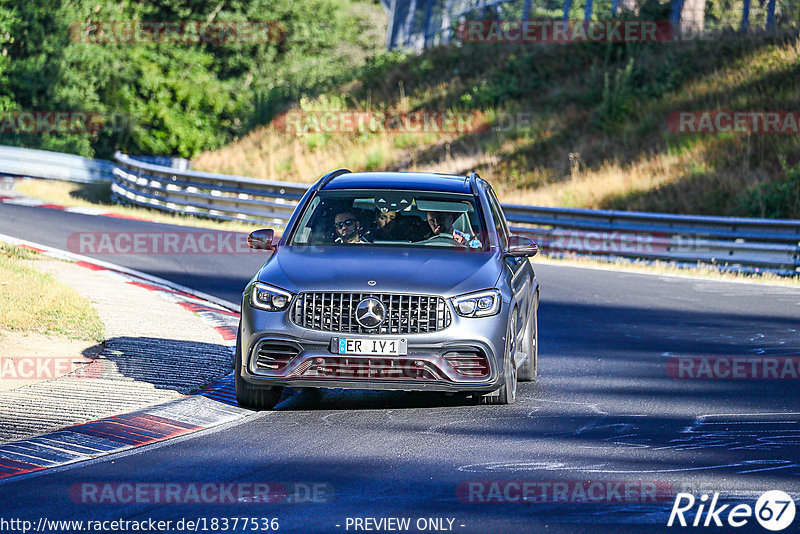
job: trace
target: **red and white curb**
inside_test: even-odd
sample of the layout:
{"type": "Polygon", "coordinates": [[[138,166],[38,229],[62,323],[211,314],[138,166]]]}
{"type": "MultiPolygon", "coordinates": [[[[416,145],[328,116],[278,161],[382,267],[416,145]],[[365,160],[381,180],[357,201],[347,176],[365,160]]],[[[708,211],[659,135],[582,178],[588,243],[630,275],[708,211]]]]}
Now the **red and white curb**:
{"type": "Polygon", "coordinates": [[[148,222],[153,222],[148,219],[121,214],[97,208],[87,207],[70,207],[52,203],[45,201],[28,197],[18,196],[0,195],[0,203],[10,204],[24,206],[45,208],[86,215],[90,215],[110,217],[148,222]]]}
{"type": "Polygon", "coordinates": [[[94,270],[104,270],[128,276],[133,280],[137,280],[141,283],[149,283],[164,290],[194,298],[199,301],[203,301],[214,304],[218,307],[238,315],[240,308],[239,303],[233,303],[183,285],[135,270],[86,256],[41,244],[28,241],[0,233],[0,240],[10,244],[30,249],[58,259],[74,262],[79,265],[94,270]]]}
{"type": "MultiPolygon", "coordinates": [[[[233,373],[190,395],[148,408],[72,426],[46,434],[0,445],[0,481],[135,448],[218,426],[256,413],[238,406],[235,399],[233,373]]],[[[112,275],[122,277],[126,282],[158,293],[179,305],[197,314],[219,332],[226,341],[235,341],[239,314],[235,304],[150,275],[62,250],[0,234],[0,241],[37,251],[52,257],[69,260],[89,269],[109,271],[112,275]]]]}
{"type": "MultiPolygon", "coordinates": [[[[126,215],[111,211],[99,208],[87,207],[70,207],[18,194],[6,194],[0,189],[0,203],[32,207],[44,208],[86,215],[100,216],[117,218],[148,222],[154,222],[145,218],[126,215]]],[[[19,179],[16,178],[5,178],[6,183],[12,183],[19,179]]]]}
{"type": "Polygon", "coordinates": [[[33,438],[11,442],[0,446],[0,479],[5,479],[91,459],[162,441],[186,434],[211,428],[250,415],[254,412],[200,395],[192,395],[143,410],[101,419],[69,427],[33,438]]]}

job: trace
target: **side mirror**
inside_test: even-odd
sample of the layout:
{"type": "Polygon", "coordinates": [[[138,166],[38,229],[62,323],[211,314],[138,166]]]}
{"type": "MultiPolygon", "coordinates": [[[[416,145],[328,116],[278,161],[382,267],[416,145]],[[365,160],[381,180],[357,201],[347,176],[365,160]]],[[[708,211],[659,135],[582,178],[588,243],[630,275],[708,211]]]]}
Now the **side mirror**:
{"type": "Polygon", "coordinates": [[[537,244],[531,239],[527,237],[516,235],[509,236],[508,247],[505,254],[512,256],[533,256],[537,254],[539,249],[537,244]]]}
{"type": "Polygon", "coordinates": [[[247,238],[247,243],[250,248],[258,250],[270,250],[274,251],[276,247],[273,243],[274,231],[271,229],[260,229],[252,232],[247,238]]]}

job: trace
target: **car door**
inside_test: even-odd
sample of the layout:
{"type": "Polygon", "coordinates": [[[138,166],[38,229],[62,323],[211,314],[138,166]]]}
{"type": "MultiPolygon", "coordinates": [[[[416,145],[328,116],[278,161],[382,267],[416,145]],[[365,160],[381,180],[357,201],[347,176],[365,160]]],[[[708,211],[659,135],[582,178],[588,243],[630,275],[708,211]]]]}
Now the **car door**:
{"type": "MultiPolygon", "coordinates": [[[[527,257],[514,257],[510,256],[503,259],[510,272],[510,283],[517,305],[517,340],[524,332],[525,327],[531,316],[533,301],[532,296],[533,270],[527,257]]],[[[511,234],[509,227],[501,206],[493,190],[488,186],[487,197],[498,234],[499,241],[504,250],[508,245],[508,238],[511,234]]]]}

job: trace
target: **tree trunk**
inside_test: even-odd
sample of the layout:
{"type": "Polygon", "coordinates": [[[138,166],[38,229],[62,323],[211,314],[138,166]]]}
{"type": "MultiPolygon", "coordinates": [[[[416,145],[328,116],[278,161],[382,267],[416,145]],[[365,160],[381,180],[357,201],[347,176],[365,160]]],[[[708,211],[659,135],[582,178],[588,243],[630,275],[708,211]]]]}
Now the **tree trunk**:
{"type": "Polygon", "coordinates": [[[697,35],[703,31],[704,25],[704,16],[706,0],[684,0],[680,18],[680,31],[682,35],[697,35]]]}
{"type": "Polygon", "coordinates": [[[619,6],[618,4],[619,13],[622,14],[628,13],[629,14],[638,15],[639,11],[638,0],[619,0],[619,6]]]}

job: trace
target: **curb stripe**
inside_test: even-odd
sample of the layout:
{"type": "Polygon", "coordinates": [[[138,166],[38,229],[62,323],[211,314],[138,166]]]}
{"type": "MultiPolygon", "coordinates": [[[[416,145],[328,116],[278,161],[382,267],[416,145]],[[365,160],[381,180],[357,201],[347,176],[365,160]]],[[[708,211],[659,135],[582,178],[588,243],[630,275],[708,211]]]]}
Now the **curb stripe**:
{"type": "Polygon", "coordinates": [[[4,195],[0,197],[0,203],[5,203],[24,206],[57,210],[85,215],[108,217],[138,221],[145,222],[156,222],[151,219],[113,212],[103,211],[96,208],[86,207],[69,207],[61,205],[49,203],[43,200],[22,196],[23,195],[13,196],[4,195]]]}
{"type": "Polygon", "coordinates": [[[31,463],[58,463],[63,461],[72,459],[74,455],[62,451],[52,450],[43,450],[42,447],[37,447],[26,444],[16,444],[12,442],[11,444],[4,446],[2,451],[0,451],[0,457],[3,457],[31,463]],[[39,454],[31,457],[31,453],[38,453],[39,454]]]}
{"type": "Polygon", "coordinates": [[[47,252],[45,249],[39,248],[33,246],[27,245],[19,245],[19,247],[37,252],[46,254],[47,252]]]}
{"type": "Polygon", "coordinates": [[[7,478],[17,475],[42,469],[42,466],[32,464],[24,462],[17,462],[3,458],[0,461],[0,479],[7,478]]]}
{"type": "Polygon", "coordinates": [[[167,428],[179,430],[191,430],[196,428],[195,426],[175,420],[165,418],[150,414],[143,414],[139,415],[131,414],[125,414],[116,417],[120,420],[125,421],[132,419],[139,423],[144,427],[148,425],[156,426],[159,428],[167,428]]]}
{"type": "Polygon", "coordinates": [[[0,466],[4,467],[8,469],[23,469],[33,467],[39,467],[39,465],[28,462],[15,460],[3,457],[4,458],[0,458],[0,466]]]}
{"type": "Polygon", "coordinates": [[[74,264],[94,271],[97,271],[108,270],[103,267],[83,261],[76,261],[74,264]]]}
{"type": "MultiPolygon", "coordinates": [[[[44,446],[40,443],[32,443],[33,440],[13,442],[0,446],[0,478],[7,478],[84,459],[88,456],[96,456],[97,452],[106,453],[127,448],[141,446],[161,441],[207,428],[148,413],[133,413],[101,419],[97,421],[68,427],[52,434],[34,438],[44,442],[50,441],[62,447],[66,444],[56,439],[67,434],[80,434],[92,440],[99,437],[101,445],[93,441],[98,447],[81,447],[95,452],[87,454],[71,454],[44,446]],[[16,458],[23,456],[12,451],[24,447],[27,452],[36,456],[24,455],[25,461],[16,458]]],[[[67,448],[73,444],[66,443],[67,448]]]]}
{"type": "Polygon", "coordinates": [[[70,430],[59,430],[52,433],[31,439],[26,441],[36,444],[68,450],[88,456],[115,450],[119,447],[119,443],[110,440],[97,438],[93,439],[83,434],[77,433],[70,430]]]}
{"type": "MultiPolygon", "coordinates": [[[[193,312],[198,313],[209,309],[213,309],[205,305],[192,302],[188,302],[184,303],[181,303],[181,305],[193,312]]],[[[220,314],[238,318],[240,314],[239,313],[225,310],[218,310],[215,308],[213,308],[214,312],[220,314]]]]}
{"type": "Polygon", "coordinates": [[[75,431],[90,435],[108,438],[121,443],[138,446],[202,429],[202,427],[178,428],[160,431],[146,428],[136,425],[138,421],[128,417],[128,424],[121,423],[116,417],[105,419],[71,428],[75,431]]]}

